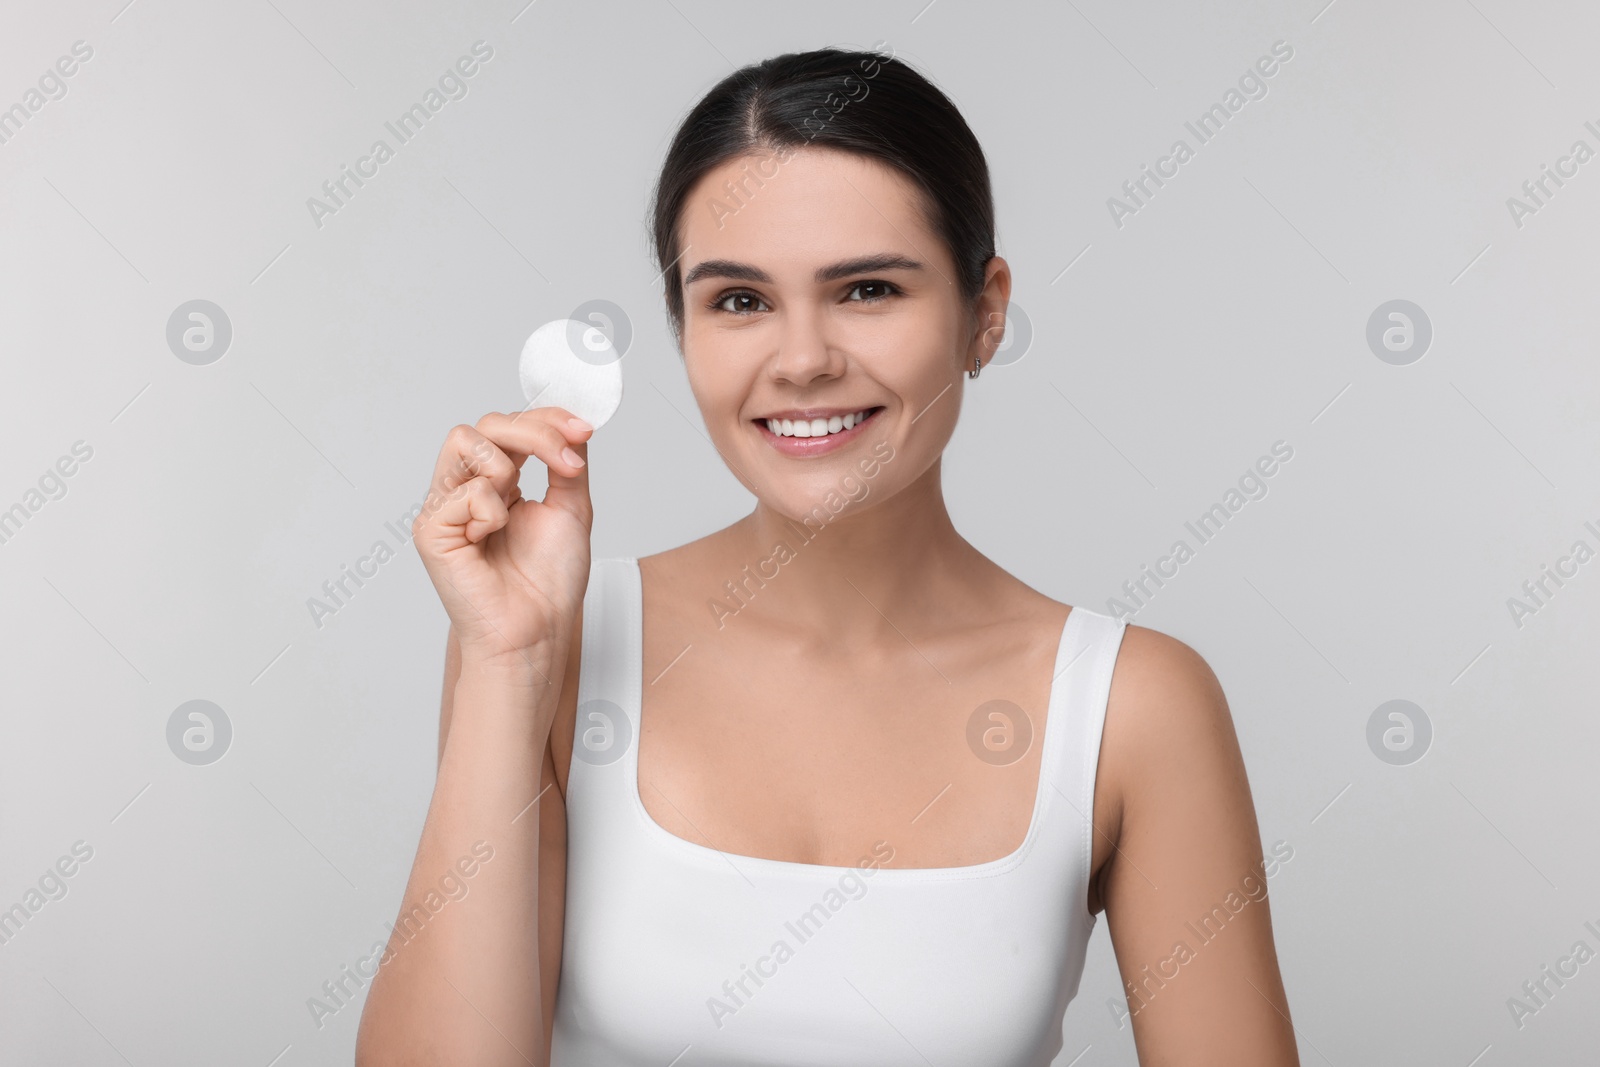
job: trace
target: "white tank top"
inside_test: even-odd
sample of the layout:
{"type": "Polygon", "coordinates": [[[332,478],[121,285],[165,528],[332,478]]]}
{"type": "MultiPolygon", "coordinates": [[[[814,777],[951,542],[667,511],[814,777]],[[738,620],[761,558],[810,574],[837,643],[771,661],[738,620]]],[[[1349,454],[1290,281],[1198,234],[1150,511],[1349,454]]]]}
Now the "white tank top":
{"type": "Polygon", "coordinates": [[[1126,622],[1076,606],[1070,611],[1060,638],[1042,740],[1041,777],[1026,838],[1014,853],[992,861],[957,868],[878,867],[889,846],[851,866],[816,865],[727,854],[671,834],[648,815],[637,788],[642,673],[642,585],[636,558],[595,559],[584,603],[577,719],[566,797],[568,833],[563,953],[553,1026],[552,1067],[758,1067],[870,1067],[943,1063],[997,1067],[1047,1067],[1063,1045],[1063,1015],[1079,984],[1088,939],[1097,919],[1086,908],[1092,845],[1090,814],[1107,696],[1126,622]]]}

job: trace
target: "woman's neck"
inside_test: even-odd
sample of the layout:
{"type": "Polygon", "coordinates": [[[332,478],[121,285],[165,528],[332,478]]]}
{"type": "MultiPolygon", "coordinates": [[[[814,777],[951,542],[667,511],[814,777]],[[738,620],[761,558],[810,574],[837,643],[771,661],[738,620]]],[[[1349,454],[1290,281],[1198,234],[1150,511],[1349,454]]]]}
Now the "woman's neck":
{"type": "Polygon", "coordinates": [[[933,613],[946,616],[967,606],[994,605],[999,586],[1010,578],[957,533],[943,499],[937,462],[920,479],[886,499],[874,500],[870,491],[833,514],[822,504],[809,515],[792,518],[760,503],[751,514],[717,534],[716,554],[732,571],[728,577],[748,588],[752,574],[762,582],[747,609],[785,628],[828,633],[850,644],[870,645],[895,635],[897,625],[933,613]]]}

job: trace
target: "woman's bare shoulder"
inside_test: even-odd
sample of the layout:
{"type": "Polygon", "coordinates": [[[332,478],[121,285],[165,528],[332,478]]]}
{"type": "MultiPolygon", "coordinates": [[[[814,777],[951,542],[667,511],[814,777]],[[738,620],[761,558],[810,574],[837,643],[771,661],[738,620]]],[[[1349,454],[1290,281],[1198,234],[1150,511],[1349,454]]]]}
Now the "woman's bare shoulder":
{"type": "Polygon", "coordinates": [[[1214,717],[1219,710],[1227,711],[1221,685],[1209,664],[1201,654],[1183,640],[1159,630],[1127,623],[1113,676],[1112,701],[1129,709],[1123,716],[1144,718],[1155,715],[1172,725],[1168,717],[1175,715],[1214,717]]]}
{"type": "Polygon", "coordinates": [[[1210,814],[1252,818],[1246,774],[1229,705],[1218,677],[1203,656],[1186,642],[1162,631],[1129,623],[1125,629],[1112,676],[1102,736],[1100,776],[1106,788],[1105,798],[1119,828],[1131,812],[1148,819],[1183,818],[1184,798],[1208,798],[1216,807],[1210,814]]]}
{"type": "Polygon", "coordinates": [[[1152,771],[1151,759],[1178,767],[1190,762],[1200,749],[1214,750],[1233,746],[1234,733],[1231,715],[1220,681],[1202,655],[1183,640],[1159,630],[1130,623],[1126,627],[1115,665],[1107,705],[1105,734],[1117,742],[1115,756],[1152,771]]]}

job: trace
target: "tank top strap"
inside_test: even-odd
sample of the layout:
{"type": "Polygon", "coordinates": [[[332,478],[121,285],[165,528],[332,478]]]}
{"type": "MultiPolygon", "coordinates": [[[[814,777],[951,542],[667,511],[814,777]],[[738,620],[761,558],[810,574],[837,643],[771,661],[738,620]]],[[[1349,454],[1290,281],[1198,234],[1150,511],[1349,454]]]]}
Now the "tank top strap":
{"type": "Polygon", "coordinates": [[[1070,835],[1079,854],[1079,870],[1090,871],[1093,840],[1092,813],[1099,752],[1114,665],[1127,625],[1125,621],[1075,605],[1068,619],[1058,655],[1051,692],[1041,770],[1050,791],[1049,802],[1062,807],[1061,820],[1076,831],[1070,835]]]}
{"type": "Polygon", "coordinates": [[[637,562],[629,557],[593,559],[584,600],[577,704],[567,792],[568,818],[597,819],[617,817],[626,811],[623,772],[630,761],[625,758],[637,742],[639,719],[635,702],[640,691],[642,651],[639,647],[641,605],[637,562]]]}

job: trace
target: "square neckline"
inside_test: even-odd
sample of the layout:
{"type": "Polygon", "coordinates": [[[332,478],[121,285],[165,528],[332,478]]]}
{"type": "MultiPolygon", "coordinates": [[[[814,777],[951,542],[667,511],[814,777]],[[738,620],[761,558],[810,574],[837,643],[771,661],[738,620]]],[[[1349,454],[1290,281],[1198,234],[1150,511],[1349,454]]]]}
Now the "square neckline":
{"type": "MultiPolygon", "coordinates": [[[[685,855],[703,862],[717,860],[733,865],[736,871],[750,870],[772,874],[803,874],[832,877],[863,867],[817,864],[726,852],[680,837],[661,826],[645,808],[639,786],[639,753],[642,745],[644,678],[644,621],[642,572],[636,557],[621,557],[629,564],[627,573],[632,585],[628,602],[637,622],[627,633],[637,683],[628,695],[633,707],[635,738],[625,757],[625,773],[631,804],[646,833],[685,855]]],[[[1037,738],[1041,753],[1030,820],[1023,841],[1011,852],[995,859],[967,865],[932,867],[874,867],[867,877],[880,878],[887,875],[892,882],[988,877],[1003,874],[1021,864],[1033,849],[1043,823],[1053,783],[1046,780],[1051,744],[1066,727],[1061,707],[1067,689],[1059,684],[1063,674],[1090,649],[1086,648],[1064,665],[1060,662],[1074,644],[1081,608],[1072,604],[1058,640],[1047,697],[1044,726],[1037,738]]]]}

